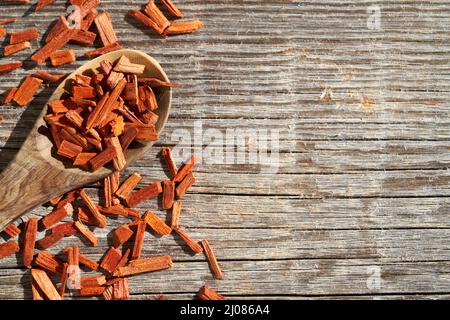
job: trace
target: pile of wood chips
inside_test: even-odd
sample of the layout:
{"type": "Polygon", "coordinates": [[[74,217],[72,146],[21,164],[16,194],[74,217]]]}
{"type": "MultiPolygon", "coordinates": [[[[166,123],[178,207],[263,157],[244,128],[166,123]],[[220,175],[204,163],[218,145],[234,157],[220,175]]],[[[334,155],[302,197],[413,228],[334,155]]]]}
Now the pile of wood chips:
{"type": "Polygon", "coordinates": [[[44,118],[47,124],[58,154],[73,161],[74,165],[94,171],[111,162],[116,170],[122,170],[126,163],[124,153],[133,141],[158,141],[158,134],[155,126],[159,118],[156,112],[158,108],[158,102],[154,91],[159,87],[171,87],[177,84],[165,82],[155,78],[138,78],[145,70],[145,66],[132,63],[126,56],[122,56],[114,63],[105,60],[100,63],[100,70],[88,70],[83,74],[76,74],[73,82],[70,93],[61,99],[49,102],[49,112],[44,118]]]}
{"type": "MultiPolygon", "coordinates": [[[[22,225],[9,224],[1,233],[10,240],[0,245],[0,259],[21,251],[23,264],[31,270],[33,298],[37,300],[45,299],[56,300],[64,299],[66,289],[76,290],[82,296],[102,296],[108,300],[128,299],[130,295],[128,276],[170,268],[173,263],[170,256],[141,258],[141,253],[145,234],[148,228],[161,237],[173,233],[180,237],[194,254],[204,253],[215,278],[223,280],[223,275],[211,247],[207,241],[195,242],[179,225],[182,198],[196,180],[192,171],[197,159],[193,157],[178,170],[169,148],[163,148],[162,153],[171,175],[170,179],[153,183],[134,191],[141,179],[139,173],[135,172],[120,184],[120,172],[125,164],[124,152],[134,140],[151,141],[158,139],[155,126],[158,117],[154,111],[159,107],[153,90],[158,87],[175,85],[153,78],[137,78],[143,71],[143,66],[134,64],[122,56],[114,65],[103,60],[100,72],[93,71],[89,74],[77,75],[69,98],[49,102],[49,113],[45,119],[59,155],[71,159],[74,165],[94,171],[111,162],[116,172],[104,179],[104,205],[96,205],[83,189],[74,190],[49,201],[55,210],[41,219],[31,218],[22,225]],[[114,229],[112,245],[99,263],[82,254],[78,246],[68,247],[58,257],[46,251],[63,238],[78,235],[84,237],[93,247],[99,243],[91,228],[106,228],[108,215],[129,217],[131,221],[114,229]],[[172,213],[170,226],[151,211],[141,214],[133,208],[144,201],[162,195],[162,208],[172,213]],[[80,264],[87,270],[102,272],[100,276],[81,276],[80,264]],[[37,240],[38,230],[46,231],[45,237],[37,240]],[[55,285],[49,274],[59,279],[59,285],[55,285]],[[15,240],[22,232],[23,238],[21,244],[15,240]],[[80,197],[82,205],[75,205],[80,197]]],[[[115,34],[109,13],[96,11],[101,0],[70,0],[70,4],[78,6],[82,21],[74,28],[68,27],[74,22],[75,12],[65,16],[60,16],[45,38],[45,45],[32,55],[31,59],[40,65],[50,60],[52,66],[57,67],[77,60],[72,49],[61,50],[68,42],[84,46],[93,46],[98,35],[103,46],[87,52],[83,55],[90,59],[122,48],[115,34]]],[[[168,20],[154,2],[150,0],[143,10],[130,10],[129,14],[164,37],[172,35],[194,32],[204,26],[201,21],[172,22],[168,20]]],[[[42,84],[59,84],[67,75],[38,71],[25,78],[20,86],[8,89],[3,96],[3,104],[14,102],[23,107],[29,104],[42,84]]],[[[39,38],[39,32],[35,27],[22,31],[9,34],[9,44],[3,48],[3,56],[10,56],[17,52],[31,48],[31,41],[39,38]]],[[[200,299],[223,299],[222,295],[203,285],[196,296],[200,299]]],[[[173,18],[182,18],[184,14],[169,0],[160,1],[173,18]]],[[[22,67],[22,62],[0,63],[0,75],[22,67]]],[[[34,9],[38,11],[55,2],[55,0],[39,0],[34,9]]],[[[14,23],[18,18],[0,19],[0,25],[14,23]]],[[[30,0],[4,0],[18,4],[28,4],[30,0]]],[[[7,29],[0,27],[0,38],[8,35],[7,29]]]]}
{"type": "MultiPolygon", "coordinates": [[[[204,253],[215,279],[223,279],[223,274],[213,251],[207,240],[195,241],[180,226],[181,201],[187,190],[195,183],[195,177],[192,171],[197,159],[194,155],[179,170],[172,157],[170,148],[162,148],[162,156],[171,175],[170,179],[155,182],[135,190],[142,178],[136,171],[120,184],[120,172],[116,171],[103,180],[104,203],[97,206],[83,189],[77,189],[49,201],[55,209],[42,219],[30,218],[21,228],[12,223],[3,230],[4,235],[13,239],[23,232],[23,240],[20,246],[17,240],[11,240],[0,245],[0,259],[20,251],[24,265],[31,270],[33,299],[63,299],[67,288],[78,291],[81,296],[103,296],[105,300],[128,299],[130,295],[128,276],[171,268],[173,264],[171,256],[141,257],[146,230],[150,229],[155,235],[164,236],[174,233],[181,238],[193,254],[204,253]],[[86,239],[91,246],[97,246],[98,240],[91,228],[105,228],[107,224],[107,216],[123,216],[129,218],[130,222],[120,226],[113,231],[112,244],[99,263],[82,254],[77,245],[65,248],[61,257],[57,257],[46,251],[57,243],[63,238],[78,235],[86,239]],[[171,214],[169,225],[151,210],[141,214],[132,208],[145,201],[159,196],[162,198],[162,208],[171,214]],[[90,270],[103,272],[102,276],[80,276],[80,265],[90,270]],[[48,274],[56,276],[59,280],[59,288],[52,281],[48,274]],[[45,236],[37,241],[38,230],[47,231],[45,236]],[[81,204],[77,205],[77,199],[81,199],[81,204]]],[[[196,296],[200,299],[224,299],[221,295],[204,285],[196,296]]]]}

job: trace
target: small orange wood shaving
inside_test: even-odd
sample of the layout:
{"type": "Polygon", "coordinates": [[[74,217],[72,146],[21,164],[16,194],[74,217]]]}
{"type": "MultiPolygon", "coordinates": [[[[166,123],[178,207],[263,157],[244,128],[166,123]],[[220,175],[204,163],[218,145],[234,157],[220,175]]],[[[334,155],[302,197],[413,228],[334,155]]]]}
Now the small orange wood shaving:
{"type": "Polygon", "coordinates": [[[143,218],[147,223],[152,230],[159,235],[163,236],[166,235],[170,234],[172,230],[163,220],[150,211],[148,211],[144,214],[143,218]]]}
{"type": "Polygon", "coordinates": [[[31,268],[35,247],[36,237],[38,226],[38,219],[34,218],[30,218],[25,224],[24,230],[23,251],[23,263],[27,268],[31,268]]]}
{"type": "Polygon", "coordinates": [[[24,42],[23,42],[16,44],[5,46],[3,51],[4,55],[4,56],[8,56],[17,52],[30,48],[31,46],[30,42],[26,41],[24,42]]]}
{"type": "Polygon", "coordinates": [[[216,258],[214,252],[212,248],[207,240],[202,240],[201,243],[204,250],[205,251],[203,251],[208,260],[213,273],[216,279],[223,279],[223,274],[216,258]]]}
{"type": "Polygon", "coordinates": [[[130,262],[127,266],[119,268],[114,274],[114,276],[119,277],[127,276],[132,275],[149,272],[161,270],[171,268],[173,264],[170,256],[161,256],[159,257],[155,257],[143,259],[134,260],[130,262]]]}
{"type": "Polygon", "coordinates": [[[15,93],[13,100],[18,104],[23,107],[27,105],[32,99],[35,93],[36,92],[43,81],[40,79],[36,78],[32,76],[28,76],[15,93]]]}
{"type": "Polygon", "coordinates": [[[33,279],[36,283],[42,292],[43,292],[47,299],[52,300],[62,300],[62,299],[59,293],[56,289],[54,285],[51,280],[45,272],[45,271],[37,269],[32,269],[31,272],[33,279]]]}
{"type": "Polygon", "coordinates": [[[32,28],[20,32],[12,33],[10,35],[10,45],[12,45],[16,44],[35,39],[39,37],[39,33],[36,28],[32,28]]]}
{"type": "Polygon", "coordinates": [[[224,300],[224,298],[223,296],[212,289],[211,289],[205,285],[203,286],[202,286],[197,294],[197,297],[201,300],[224,300]]]}
{"type": "Polygon", "coordinates": [[[202,252],[203,250],[201,246],[195,241],[186,234],[181,228],[177,227],[174,228],[174,229],[179,236],[183,239],[186,244],[194,253],[198,254],[202,252]]]}
{"type": "Polygon", "coordinates": [[[17,242],[12,240],[9,241],[1,244],[0,245],[0,259],[4,258],[13,254],[19,252],[19,246],[17,242]]]}
{"type": "Polygon", "coordinates": [[[14,238],[20,234],[21,232],[21,231],[17,226],[13,224],[9,224],[2,232],[6,233],[10,238],[14,238]]]}

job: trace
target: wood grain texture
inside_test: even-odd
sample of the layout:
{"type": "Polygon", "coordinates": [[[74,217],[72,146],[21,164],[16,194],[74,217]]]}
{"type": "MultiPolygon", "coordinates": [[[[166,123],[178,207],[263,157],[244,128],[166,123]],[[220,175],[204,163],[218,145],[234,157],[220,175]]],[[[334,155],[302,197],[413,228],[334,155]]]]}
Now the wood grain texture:
{"type": "MultiPolygon", "coordinates": [[[[192,128],[199,122],[204,130],[217,129],[224,134],[227,129],[276,129],[279,133],[279,165],[276,172],[264,171],[269,163],[247,164],[213,164],[205,162],[198,168],[197,181],[185,197],[180,222],[196,240],[209,239],[226,276],[223,281],[213,280],[204,257],[190,255],[181,248],[179,239],[172,236],[159,238],[146,233],[143,256],[170,254],[174,257],[174,269],[130,278],[132,299],[154,299],[161,291],[170,299],[191,299],[201,285],[207,284],[231,299],[354,299],[448,299],[450,292],[448,243],[450,239],[449,137],[450,69],[448,56],[450,37],[450,1],[379,1],[369,4],[360,1],[232,0],[218,2],[213,0],[175,1],[187,19],[202,19],[206,26],[197,33],[162,39],[127,18],[126,13],[131,6],[137,8],[145,1],[121,1],[103,0],[100,8],[109,10],[119,40],[124,48],[144,50],[158,60],[172,81],[181,83],[183,87],[175,89],[170,118],[158,144],[123,174],[138,171],[143,177],[140,186],[166,177],[157,150],[163,145],[177,145],[177,129],[187,129],[193,141],[202,136],[192,128]],[[370,30],[367,25],[370,4],[380,7],[380,30],[370,30]]],[[[4,167],[15,154],[51,92],[46,88],[26,110],[12,106],[0,107],[5,120],[0,126],[0,169],[4,167]]],[[[0,260],[0,298],[30,298],[30,276],[16,256],[0,260]]],[[[41,30],[65,11],[64,2],[58,2],[37,13],[27,12],[28,18],[7,26],[9,31],[20,31],[34,26],[41,30]]],[[[110,230],[127,219],[110,219],[107,230],[93,230],[100,239],[99,248],[89,248],[78,236],[66,239],[50,250],[56,254],[68,243],[79,243],[82,252],[98,261],[108,245],[110,230]]],[[[0,92],[18,84],[33,65],[25,61],[26,68],[15,71],[0,83],[0,92]]],[[[0,7],[2,17],[21,17],[27,8],[9,5],[0,7]]],[[[101,191],[96,184],[86,190],[95,201],[101,200],[101,191]]],[[[23,51],[1,61],[26,60],[32,53],[23,51]]],[[[157,201],[147,201],[139,205],[139,212],[157,208],[157,201]]],[[[48,213],[50,208],[38,207],[23,219],[48,213]]],[[[81,61],[58,68],[58,72],[72,72],[81,61]]],[[[70,45],[81,58],[86,48],[70,45]]],[[[39,48],[38,41],[32,40],[32,52],[39,48]]],[[[160,211],[155,211],[163,218],[170,218],[160,211]]]]}

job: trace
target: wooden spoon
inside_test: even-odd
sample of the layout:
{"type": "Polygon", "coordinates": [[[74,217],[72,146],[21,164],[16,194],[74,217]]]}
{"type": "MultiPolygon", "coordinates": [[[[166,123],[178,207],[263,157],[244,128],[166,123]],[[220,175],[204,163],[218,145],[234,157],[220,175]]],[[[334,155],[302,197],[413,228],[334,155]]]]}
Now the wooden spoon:
{"type": "MultiPolygon", "coordinates": [[[[46,124],[42,117],[48,112],[45,107],[16,156],[0,175],[0,231],[10,223],[31,209],[46,202],[55,197],[69,191],[99,180],[111,174],[112,170],[107,168],[102,168],[94,172],[90,172],[74,167],[71,163],[55,157],[54,146],[49,137],[37,131],[46,124]]],[[[124,49],[103,55],[87,63],[68,76],[58,87],[48,101],[60,99],[70,79],[74,79],[76,74],[80,74],[87,70],[99,68],[100,62],[104,60],[114,62],[123,55],[127,57],[134,63],[145,65],[145,71],[142,77],[154,77],[169,82],[168,77],[155,59],[140,51],[124,49]]],[[[162,130],[168,118],[171,101],[171,88],[162,87],[155,91],[159,107],[156,111],[159,117],[156,127],[159,134],[162,130]]],[[[146,150],[152,146],[153,141],[125,151],[128,166],[141,157],[146,150]]]]}

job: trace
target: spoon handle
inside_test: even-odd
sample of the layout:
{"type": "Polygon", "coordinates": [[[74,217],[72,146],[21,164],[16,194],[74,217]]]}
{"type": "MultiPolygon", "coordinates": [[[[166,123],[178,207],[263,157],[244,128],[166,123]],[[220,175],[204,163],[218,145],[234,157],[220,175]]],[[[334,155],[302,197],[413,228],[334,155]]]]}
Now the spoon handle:
{"type": "Polygon", "coordinates": [[[34,165],[32,161],[21,161],[20,157],[16,157],[16,159],[8,165],[0,175],[0,231],[10,223],[19,217],[27,211],[45,201],[46,197],[45,189],[42,182],[46,179],[46,170],[45,166],[39,165],[34,165]]]}

